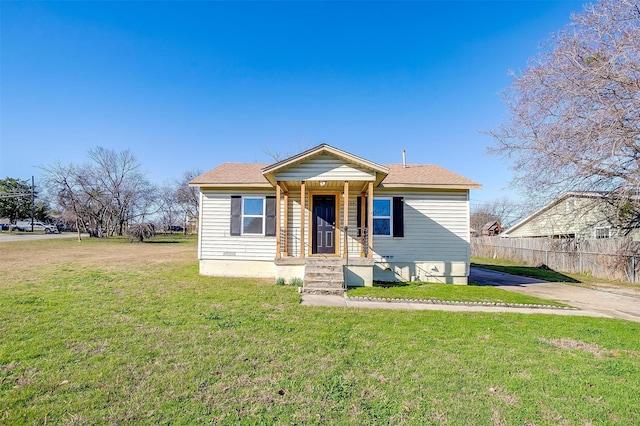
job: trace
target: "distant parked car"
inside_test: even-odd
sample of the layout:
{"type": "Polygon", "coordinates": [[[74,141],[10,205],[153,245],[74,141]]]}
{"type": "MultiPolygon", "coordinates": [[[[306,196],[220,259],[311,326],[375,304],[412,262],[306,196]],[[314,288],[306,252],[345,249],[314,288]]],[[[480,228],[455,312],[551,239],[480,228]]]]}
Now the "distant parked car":
{"type": "Polygon", "coordinates": [[[48,234],[49,233],[55,233],[59,232],[56,226],[48,224],[45,224],[41,222],[34,222],[32,227],[32,222],[28,221],[17,221],[15,227],[18,231],[24,231],[28,232],[32,231],[43,231],[48,234]]]}
{"type": "Polygon", "coordinates": [[[171,225],[168,230],[171,231],[177,231],[179,232],[184,230],[185,229],[181,226],[177,225],[171,225]]]}
{"type": "Polygon", "coordinates": [[[10,228],[10,224],[2,223],[1,225],[0,223],[0,227],[3,231],[5,230],[9,230],[10,228]]]}

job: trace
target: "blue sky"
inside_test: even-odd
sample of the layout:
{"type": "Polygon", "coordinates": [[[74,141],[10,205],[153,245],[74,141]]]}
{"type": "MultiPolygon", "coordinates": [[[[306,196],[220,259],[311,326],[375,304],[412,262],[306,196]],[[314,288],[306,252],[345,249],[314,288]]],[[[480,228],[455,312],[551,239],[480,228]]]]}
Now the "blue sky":
{"type": "Polygon", "coordinates": [[[471,192],[474,204],[505,196],[515,198],[520,195],[509,187],[511,175],[507,162],[484,153],[493,140],[478,131],[495,127],[508,118],[498,92],[510,84],[509,70],[523,69],[545,38],[568,23],[571,12],[581,12],[583,1],[338,2],[0,2],[0,175],[26,179],[43,174],[38,167],[57,161],[84,163],[88,149],[98,146],[132,150],[153,182],[161,183],[196,167],[205,171],[225,161],[272,162],[269,151],[292,154],[324,142],[382,164],[401,162],[404,148],[410,163],[437,164],[482,183],[485,189],[471,192]]]}

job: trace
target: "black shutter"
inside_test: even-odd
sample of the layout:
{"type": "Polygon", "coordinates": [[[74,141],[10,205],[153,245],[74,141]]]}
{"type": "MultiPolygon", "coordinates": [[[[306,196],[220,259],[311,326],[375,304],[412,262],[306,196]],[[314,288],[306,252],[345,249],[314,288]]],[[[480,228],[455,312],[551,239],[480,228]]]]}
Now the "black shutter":
{"type": "Polygon", "coordinates": [[[404,237],[404,219],[403,212],[404,202],[403,197],[393,197],[393,237],[404,237]]]}
{"type": "Polygon", "coordinates": [[[276,196],[266,196],[266,223],[265,236],[275,236],[276,230],[276,196]]]}
{"type": "Polygon", "coordinates": [[[242,200],[241,196],[231,196],[231,206],[230,229],[230,235],[234,236],[241,235],[241,218],[242,200]]]}

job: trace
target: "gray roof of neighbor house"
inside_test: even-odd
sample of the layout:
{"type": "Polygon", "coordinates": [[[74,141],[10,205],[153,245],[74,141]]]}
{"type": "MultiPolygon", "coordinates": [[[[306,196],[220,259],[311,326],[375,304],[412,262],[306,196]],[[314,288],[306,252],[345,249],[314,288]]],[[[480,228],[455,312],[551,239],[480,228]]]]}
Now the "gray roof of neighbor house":
{"type": "Polygon", "coordinates": [[[481,230],[488,230],[496,226],[499,227],[500,227],[500,225],[498,221],[492,221],[485,223],[481,228],[481,230]]]}

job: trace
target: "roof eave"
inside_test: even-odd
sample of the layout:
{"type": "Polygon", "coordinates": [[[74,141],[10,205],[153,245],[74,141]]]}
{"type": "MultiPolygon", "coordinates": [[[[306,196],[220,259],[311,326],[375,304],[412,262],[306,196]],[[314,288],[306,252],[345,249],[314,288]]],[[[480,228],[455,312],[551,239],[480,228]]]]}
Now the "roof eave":
{"type": "Polygon", "coordinates": [[[398,183],[384,184],[384,183],[379,186],[381,188],[410,188],[433,189],[481,189],[483,185],[479,184],[436,184],[402,183],[398,183]]]}
{"type": "Polygon", "coordinates": [[[229,188],[273,188],[273,185],[267,182],[263,183],[190,183],[189,186],[192,187],[199,187],[205,189],[215,189],[220,188],[224,189],[229,188]]]}

